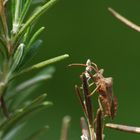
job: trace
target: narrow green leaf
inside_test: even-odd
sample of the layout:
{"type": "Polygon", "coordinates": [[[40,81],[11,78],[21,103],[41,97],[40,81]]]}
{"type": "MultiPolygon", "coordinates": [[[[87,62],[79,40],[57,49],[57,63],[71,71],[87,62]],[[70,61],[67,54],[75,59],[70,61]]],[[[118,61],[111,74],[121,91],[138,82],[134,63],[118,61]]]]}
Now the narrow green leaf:
{"type": "Polygon", "coordinates": [[[26,117],[35,112],[41,111],[39,110],[45,109],[45,108],[50,106],[51,104],[52,106],[52,102],[46,101],[43,102],[39,104],[38,105],[38,101],[36,105],[35,102],[33,102],[25,108],[19,110],[21,111],[11,117],[10,119],[0,125],[0,131],[3,132],[3,137],[13,128],[21,121],[28,118],[26,117]]]}
{"type": "Polygon", "coordinates": [[[20,26],[19,21],[20,16],[22,7],[22,0],[15,0],[15,8],[14,12],[13,25],[12,33],[15,34],[18,32],[20,26]]]}
{"type": "Polygon", "coordinates": [[[21,71],[19,70],[23,69],[24,66],[37,54],[38,50],[42,43],[42,40],[37,40],[37,41],[33,43],[33,44],[28,51],[29,52],[24,53],[23,57],[20,64],[19,65],[17,69],[17,70],[21,71]]]}
{"type": "Polygon", "coordinates": [[[27,122],[23,123],[20,123],[20,125],[18,125],[14,128],[7,134],[4,136],[3,140],[13,140],[15,136],[15,135],[19,133],[19,131],[22,131],[23,130],[26,123],[27,122]]]}
{"type": "Polygon", "coordinates": [[[18,73],[14,75],[13,76],[11,79],[11,80],[16,77],[22,74],[30,71],[35,70],[48,66],[50,64],[52,64],[67,58],[70,56],[67,54],[63,55],[47,60],[42,62],[41,62],[30,67],[25,69],[18,73]]]}
{"type": "MultiPolygon", "coordinates": [[[[45,99],[47,96],[47,94],[45,93],[41,95],[32,101],[32,103],[30,107],[32,108],[38,104],[42,103],[45,99]]],[[[46,103],[47,103],[47,102],[46,101],[46,103]]]]}
{"type": "Polygon", "coordinates": [[[25,50],[27,53],[28,51],[34,42],[35,40],[36,42],[36,40],[40,34],[44,31],[45,27],[42,27],[38,29],[34,34],[30,40],[25,50]]]}
{"type": "Polygon", "coordinates": [[[35,132],[30,136],[27,138],[25,139],[28,140],[39,140],[39,137],[45,134],[46,132],[49,128],[48,126],[44,126],[44,127],[40,129],[35,132]]]}
{"type": "MultiPolygon", "coordinates": [[[[45,93],[41,95],[35,99],[29,104],[31,104],[30,107],[32,108],[38,104],[42,103],[45,99],[47,96],[47,94],[45,93]]],[[[18,109],[17,108],[15,112],[18,112],[16,113],[21,112],[25,109],[26,109],[27,105],[24,105],[24,107],[18,109]]]]}
{"type": "Polygon", "coordinates": [[[12,1],[11,6],[11,8],[12,12],[11,10],[12,16],[12,23],[15,19],[15,8],[16,4],[15,0],[10,0],[12,1]]]}
{"type": "MultiPolygon", "coordinates": [[[[24,5],[23,9],[21,13],[19,21],[21,25],[21,23],[22,23],[28,11],[31,4],[32,0],[26,0],[25,4],[24,5]]],[[[35,0],[33,0],[33,1],[34,1],[35,0]]]]}
{"type": "Polygon", "coordinates": [[[21,70],[21,73],[28,72],[32,70],[39,69],[48,65],[54,63],[58,61],[60,61],[70,56],[67,54],[60,56],[47,60],[34,65],[28,68],[23,70],[22,72],[21,70]]]}
{"type": "Polygon", "coordinates": [[[9,71],[13,72],[15,70],[19,63],[23,55],[24,48],[24,44],[20,44],[15,53],[13,57],[13,62],[11,68],[11,70],[9,71]]]}
{"type": "Polygon", "coordinates": [[[20,92],[26,89],[27,88],[32,87],[34,85],[43,81],[45,81],[51,78],[51,75],[41,75],[39,76],[38,76],[26,81],[21,84],[16,88],[16,92],[20,92]]]}
{"type": "MultiPolygon", "coordinates": [[[[7,96],[9,97],[6,98],[6,102],[11,102],[9,106],[10,106],[10,110],[12,110],[23,103],[28,97],[30,95],[35,92],[36,92],[36,89],[38,89],[41,83],[40,84],[41,80],[38,84],[36,83],[35,85],[35,83],[31,86],[29,87],[31,88],[24,88],[20,85],[25,85],[23,84],[27,82],[26,81],[22,83],[18,85],[17,85],[16,89],[11,90],[7,92],[7,96]],[[14,97],[14,101],[13,99],[14,97]]],[[[35,76],[34,77],[34,78],[39,76],[39,77],[44,75],[48,75],[53,76],[51,75],[55,72],[55,68],[53,67],[48,67],[44,69],[35,76]]],[[[32,79],[31,77],[30,81],[32,79]]]]}
{"type": "Polygon", "coordinates": [[[38,85],[35,85],[25,90],[18,93],[16,92],[12,93],[12,95],[10,95],[7,99],[8,102],[9,100],[9,108],[12,112],[13,111],[17,109],[17,107],[25,105],[25,106],[29,104],[30,101],[28,101],[28,97],[36,91],[40,85],[41,84],[36,84],[38,85]]]}
{"type": "Polygon", "coordinates": [[[14,0],[16,1],[15,5],[16,3],[15,7],[16,5],[15,10],[15,17],[14,22],[17,23],[18,23],[19,18],[21,9],[22,1],[23,0],[14,0]]]}
{"type": "MultiPolygon", "coordinates": [[[[29,88],[25,86],[23,87],[21,86],[25,84],[23,83],[26,83],[26,81],[18,85],[17,85],[16,89],[14,89],[8,92],[7,95],[9,95],[8,99],[7,97],[7,102],[10,101],[11,101],[10,106],[11,110],[13,110],[24,103],[24,100],[25,102],[27,98],[28,100],[28,96],[31,96],[31,94],[35,93],[38,88],[40,87],[42,81],[43,82],[45,80],[44,77],[48,76],[46,75],[50,76],[48,75],[52,76],[55,71],[55,68],[54,67],[50,67],[50,66],[42,70],[36,75],[35,74],[34,78],[41,77],[43,77],[39,80],[41,81],[36,81],[37,83],[32,84],[29,88]],[[14,101],[13,99],[14,97],[14,101]],[[27,88],[24,88],[25,87],[27,88]]],[[[30,81],[32,79],[31,77],[30,81]]],[[[47,78],[46,81],[48,80],[47,78]]]]}
{"type": "Polygon", "coordinates": [[[38,48],[41,46],[42,42],[42,40],[38,40],[34,42],[31,46],[27,48],[25,54],[26,52],[25,57],[27,63],[32,57],[33,59],[33,57],[37,52],[38,48]]]}
{"type": "Polygon", "coordinates": [[[19,38],[31,24],[35,22],[43,13],[50,9],[50,7],[51,7],[58,1],[56,0],[51,0],[45,4],[37,11],[29,18],[19,31],[15,36],[13,40],[13,42],[17,42],[15,41],[19,39],[19,38]]]}
{"type": "Polygon", "coordinates": [[[47,0],[33,0],[32,3],[33,4],[38,4],[43,3],[47,0]]]}
{"type": "Polygon", "coordinates": [[[31,27],[28,27],[23,37],[23,41],[21,41],[25,44],[27,44],[27,42],[29,38],[31,30],[31,27]]]}

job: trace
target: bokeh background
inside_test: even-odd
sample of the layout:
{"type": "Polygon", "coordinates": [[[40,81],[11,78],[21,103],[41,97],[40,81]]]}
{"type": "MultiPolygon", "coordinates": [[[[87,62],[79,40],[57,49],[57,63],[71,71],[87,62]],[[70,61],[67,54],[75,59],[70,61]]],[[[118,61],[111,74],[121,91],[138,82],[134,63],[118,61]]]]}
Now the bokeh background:
{"type": "MultiPolygon", "coordinates": [[[[114,80],[114,92],[118,99],[119,104],[117,116],[114,120],[115,123],[125,124],[129,125],[140,126],[140,60],[140,33],[137,32],[127,27],[117,20],[108,12],[107,8],[110,6],[116,10],[124,16],[138,24],[140,24],[140,1],[138,0],[100,0],[60,0],[51,10],[42,16],[42,17],[35,27],[45,26],[46,30],[42,36],[44,42],[40,51],[36,56],[31,63],[39,62],[46,59],[63,54],[68,53],[71,57],[64,61],[55,64],[56,70],[53,79],[43,84],[43,85],[39,90],[41,94],[44,91],[48,93],[48,99],[54,102],[54,106],[42,112],[32,119],[31,118],[30,123],[23,134],[27,134],[29,130],[34,130],[37,126],[41,126],[46,124],[51,127],[45,137],[42,137],[42,140],[59,140],[61,129],[61,123],[63,116],[70,115],[72,119],[69,134],[69,140],[79,140],[80,138],[81,132],[79,120],[83,113],[80,105],[76,97],[74,89],[74,85],[80,83],[79,76],[83,69],[81,68],[67,68],[67,65],[74,62],[85,63],[88,58],[97,63],[100,68],[104,68],[106,77],[112,76],[114,80]]],[[[113,130],[105,129],[106,140],[124,140],[122,139],[131,140],[140,140],[140,135],[133,134],[129,134],[122,132],[117,132],[113,130]]]]}

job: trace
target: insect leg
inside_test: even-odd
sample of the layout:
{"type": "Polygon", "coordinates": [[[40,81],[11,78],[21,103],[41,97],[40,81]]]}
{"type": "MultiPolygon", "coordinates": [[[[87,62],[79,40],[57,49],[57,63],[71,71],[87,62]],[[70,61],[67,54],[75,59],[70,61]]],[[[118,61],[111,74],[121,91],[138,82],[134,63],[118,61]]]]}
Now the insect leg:
{"type": "MultiPolygon", "coordinates": [[[[89,88],[93,86],[95,83],[93,82],[89,84],[89,88]]],[[[80,88],[81,89],[83,89],[82,85],[80,88]]]]}
{"type": "Polygon", "coordinates": [[[97,91],[100,86],[98,85],[90,94],[90,95],[87,96],[90,97],[97,91]]]}
{"type": "Polygon", "coordinates": [[[103,108],[102,104],[100,100],[100,97],[98,97],[99,108],[100,108],[103,113],[103,108]]]}
{"type": "Polygon", "coordinates": [[[95,68],[96,72],[98,72],[99,71],[98,66],[94,63],[93,62],[91,63],[94,68],[95,68]]]}

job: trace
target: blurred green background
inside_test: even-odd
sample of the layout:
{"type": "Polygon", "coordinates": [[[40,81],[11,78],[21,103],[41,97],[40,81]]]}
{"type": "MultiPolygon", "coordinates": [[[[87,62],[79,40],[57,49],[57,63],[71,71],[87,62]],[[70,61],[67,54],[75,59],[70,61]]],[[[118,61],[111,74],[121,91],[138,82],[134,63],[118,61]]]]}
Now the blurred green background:
{"type": "MultiPolygon", "coordinates": [[[[29,130],[34,130],[38,126],[47,124],[51,127],[46,135],[42,140],[59,140],[61,129],[61,123],[63,116],[70,115],[72,118],[69,134],[69,140],[79,140],[80,138],[81,132],[79,120],[83,113],[80,105],[76,97],[74,89],[74,85],[80,83],[79,76],[83,69],[81,68],[67,68],[67,65],[74,62],[85,63],[88,58],[95,62],[100,68],[104,68],[106,77],[112,76],[114,80],[114,92],[118,99],[119,104],[117,116],[114,120],[115,123],[125,124],[129,125],[140,126],[140,92],[139,88],[140,84],[140,38],[140,34],[127,27],[117,20],[108,12],[107,8],[110,6],[129,19],[140,25],[140,1],[138,0],[100,0],[60,0],[51,10],[42,16],[36,27],[45,26],[47,31],[43,33],[42,38],[44,42],[39,52],[32,62],[33,63],[66,53],[70,54],[70,58],[55,65],[56,71],[53,78],[42,86],[38,91],[41,93],[46,92],[48,93],[48,99],[54,102],[54,106],[42,112],[31,120],[24,133],[27,134],[29,130]]],[[[118,132],[111,130],[105,129],[106,140],[116,140],[120,139],[133,140],[140,140],[140,135],[133,134],[129,134],[122,132],[118,132]]]]}

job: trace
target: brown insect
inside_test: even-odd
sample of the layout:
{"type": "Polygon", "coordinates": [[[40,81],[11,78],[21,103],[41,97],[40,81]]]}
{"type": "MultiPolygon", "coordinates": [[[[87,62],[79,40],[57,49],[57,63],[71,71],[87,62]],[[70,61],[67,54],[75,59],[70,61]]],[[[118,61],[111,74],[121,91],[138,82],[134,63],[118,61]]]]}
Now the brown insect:
{"type": "Polygon", "coordinates": [[[99,104],[102,109],[104,108],[105,115],[110,117],[113,118],[114,118],[115,115],[117,110],[117,100],[115,96],[114,98],[113,91],[113,81],[112,77],[107,77],[106,79],[103,75],[104,70],[102,69],[99,70],[96,64],[92,62],[89,60],[88,59],[86,64],[79,64],[77,63],[68,65],[71,66],[82,66],[86,67],[86,68],[85,72],[84,72],[86,76],[88,81],[91,80],[93,81],[91,82],[93,83],[89,84],[89,87],[93,85],[94,83],[96,86],[94,90],[93,90],[89,96],[90,98],[95,92],[99,93],[99,104]],[[103,108],[102,106],[103,104],[103,108]]]}

